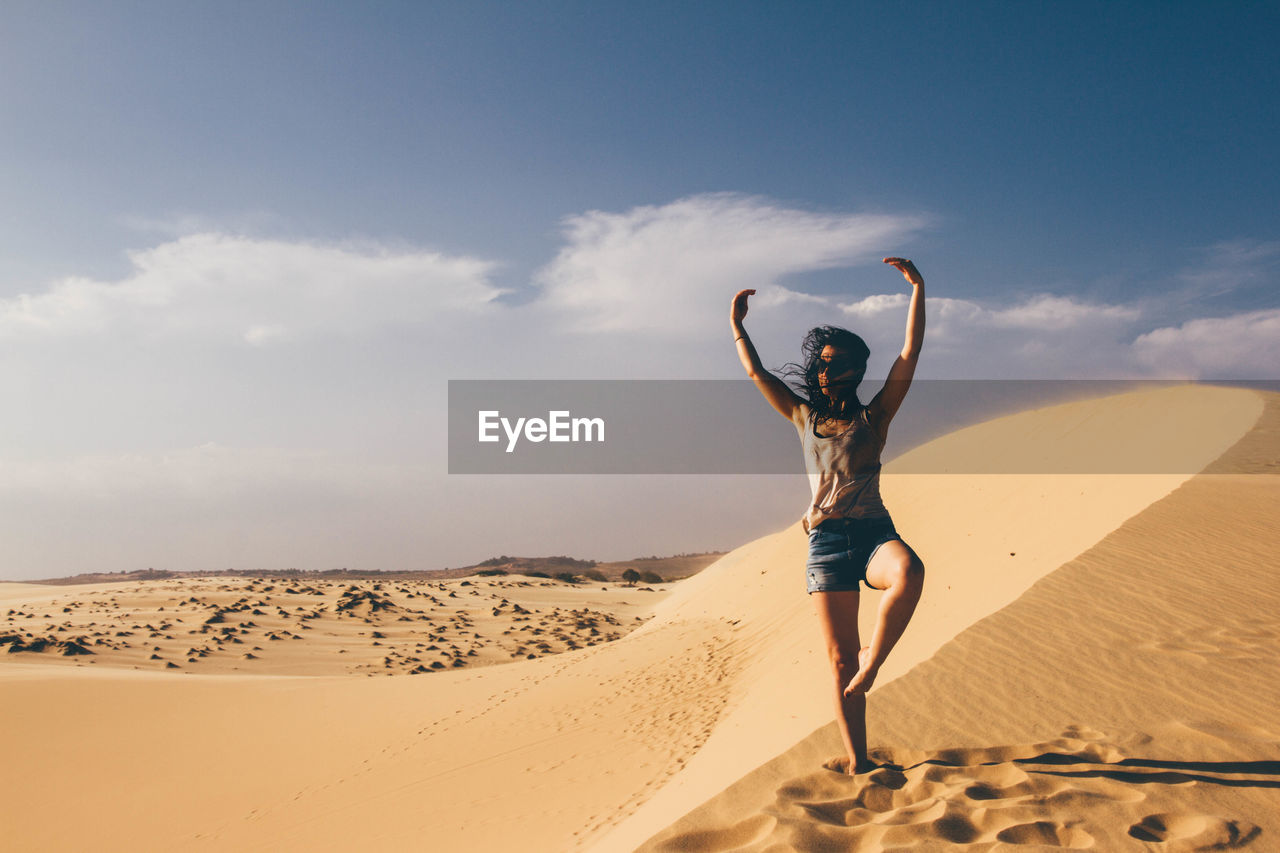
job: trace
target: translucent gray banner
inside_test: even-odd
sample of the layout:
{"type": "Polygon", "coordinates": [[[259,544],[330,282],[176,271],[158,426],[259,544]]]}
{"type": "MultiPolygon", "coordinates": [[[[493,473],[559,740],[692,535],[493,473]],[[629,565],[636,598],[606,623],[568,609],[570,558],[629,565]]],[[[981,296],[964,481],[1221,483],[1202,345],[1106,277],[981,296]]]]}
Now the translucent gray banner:
{"type": "MultiPolygon", "coordinates": [[[[1257,426],[1260,412],[1277,408],[1269,399],[1280,387],[1276,382],[1189,384],[1185,382],[1090,380],[916,380],[892,425],[883,458],[895,473],[1013,474],[1060,473],[1196,474],[1257,426]],[[1270,396],[1241,393],[1243,387],[1272,392],[1270,396]],[[1000,424],[983,423],[1007,416],[1000,424]]],[[[773,409],[750,380],[450,380],[448,386],[448,461],[450,474],[803,474],[804,464],[798,431],[773,409]]],[[[1274,472],[1280,453],[1280,432],[1253,434],[1258,470],[1274,472]]]]}

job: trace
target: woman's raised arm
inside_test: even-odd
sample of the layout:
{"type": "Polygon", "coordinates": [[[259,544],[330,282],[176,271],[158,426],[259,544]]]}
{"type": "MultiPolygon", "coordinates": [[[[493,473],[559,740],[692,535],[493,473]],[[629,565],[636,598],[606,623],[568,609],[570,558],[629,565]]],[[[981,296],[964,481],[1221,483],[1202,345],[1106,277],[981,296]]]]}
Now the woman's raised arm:
{"type": "Polygon", "coordinates": [[[732,303],[730,320],[739,358],[748,375],[772,406],[794,424],[799,416],[802,401],[786,384],[764,368],[757,353],[742,324],[748,309],[748,297],[756,293],[755,289],[744,289],[736,294],[732,303]]]}
{"type": "Polygon", "coordinates": [[[872,402],[871,406],[879,409],[880,429],[885,430],[903,402],[912,380],[922,347],[925,328],[925,303],[924,280],[911,260],[891,256],[883,261],[898,269],[912,286],[913,292],[910,301],[903,348],[891,367],[885,386],[872,402]]]}

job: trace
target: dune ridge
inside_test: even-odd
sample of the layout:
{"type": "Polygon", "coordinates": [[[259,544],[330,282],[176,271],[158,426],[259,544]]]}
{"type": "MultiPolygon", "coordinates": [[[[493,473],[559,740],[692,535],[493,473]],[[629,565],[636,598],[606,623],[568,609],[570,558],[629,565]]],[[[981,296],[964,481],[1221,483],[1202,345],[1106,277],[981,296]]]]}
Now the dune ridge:
{"type": "MultiPolygon", "coordinates": [[[[614,642],[508,665],[446,671],[425,677],[377,678],[223,675],[184,677],[162,672],[34,664],[0,665],[0,745],[22,773],[0,780],[0,813],[19,847],[47,849],[232,849],[348,849],[354,841],[377,850],[453,849],[628,850],[831,719],[825,665],[801,575],[805,543],[797,524],[735,550],[675,589],[644,626],[614,642]],[[60,819],[64,805],[49,793],[67,779],[88,780],[77,802],[78,823],[60,819]]],[[[876,695],[970,624],[1018,598],[1032,584],[1183,483],[1188,475],[994,475],[964,479],[886,473],[885,493],[900,528],[930,566],[930,587],[915,623],[879,679],[876,695]]],[[[1140,394],[1161,416],[1137,419],[1130,395],[1062,406],[1058,439],[1083,451],[1099,441],[1139,443],[1142,430],[1157,429],[1206,465],[1255,424],[1263,406],[1253,392],[1194,386],[1140,394]],[[1187,437],[1179,422],[1207,410],[1216,414],[1198,434],[1187,437]]],[[[1050,417],[1040,425],[1036,441],[1055,438],[1050,417]]]]}
{"type": "Polygon", "coordinates": [[[1154,842],[1169,850],[1275,848],[1280,831],[1280,656],[1276,656],[1280,581],[1275,572],[1280,488],[1280,395],[1266,394],[1264,413],[1251,431],[1205,470],[1031,587],[1020,599],[963,631],[914,670],[873,693],[869,721],[878,759],[895,765],[852,780],[818,768],[841,748],[834,725],[825,726],[650,838],[642,851],[959,849],[1003,844],[1105,850],[1140,849],[1154,842]]]}
{"type": "MultiPolygon", "coordinates": [[[[921,446],[886,466],[881,488],[898,528],[929,568],[926,588],[912,623],[877,678],[877,691],[924,660],[964,628],[1014,601],[1039,579],[1093,545],[1124,521],[1174,490],[1258,425],[1263,401],[1251,392],[1203,386],[1180,386],[1138,391],[1037,409],[962,430],[921,446]],[[1137,469],[1182,469],[1188,473],[1039,473],[1079,458],[1097,460],[1099,444],[1123,448],[1137,458],[1137,469]],[[1001,459],[1011,455],[1026,461],[1027,473],[943,475],[899,472],[937,469],[953,446],[964,470],[1001,469],[1001,459]],[[1046,465],[1045,444],[1053,447],[1053,465],[1046,465]],[[984,428],[993,441],[980,441],[984,428]]],[[[727,706],[725,719],[687,769],[633,815],[592,846],[598,853],[627,853],[689,810],[833,718],[827,666],[808,598],[795,581],[808,547],[798,524],[778,536],[790,538],[769,553],[774,581],[745,601],[753,586],[705,572],[658,609],[662,613],[710,613],[757,621],[753,656],[737,689],[744,697],[727,706]]],[[[861,636],[869,636],[879,594],[863,590],[861,636]]],[[[659,618],[642,630],[656,630],[659,618]]]]}

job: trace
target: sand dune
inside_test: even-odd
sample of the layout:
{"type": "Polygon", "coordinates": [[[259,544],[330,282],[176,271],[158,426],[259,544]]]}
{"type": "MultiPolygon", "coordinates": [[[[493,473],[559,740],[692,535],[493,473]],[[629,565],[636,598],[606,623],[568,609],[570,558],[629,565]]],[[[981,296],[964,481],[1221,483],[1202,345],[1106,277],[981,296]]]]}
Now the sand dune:
{"type": "Polygon", "coordinates": [[[1280,478],[1273,473],[1280,458],[1280,396],[1268,394],[1266,414],[1249,435],[1212,465],[1209,473],[1196,477],[1039,582],[1017,601],[959,634],[922,665],[873,693],[869,721],[878,758],[895,765],[852,780],[818,768],[842,748],[833,725],[824,727],[650,839],[640,850],[781,850],[989,849],[992,843],[1103,850],[1146,849],[1139,842],[1169,844],[1158,849],[1274,849],[1280,836],[1280,695],[1278,537],[1280,478]]]}
{"type": "MultiPolygon", "coordinates": [[[[824,663],[801,575],[805,540],[796,526],[736,550],[674,591],[643,626],[615,641],[501,666],[453,668],[424,677],[376,678],[252,674],[253,659],[240,672],[196,677],[160,670],[153,660],[139,670],[6,655],[0,670],[0,744],[19,772],[0,781],[0,815],[18,849],[319,849],[630,850],[711,796],[712,820],[691,816],[663,834],[723,850],[724,839],[765,848],[800,831],[753,799],[715,797],[738,778],[750,789],[761,765],[784,768],[767,801],[787,779],[806,804],[812,771],[831,750],[813,730],[831,719],[824,663]],[[66,821],[59,791],[72,783],[77,791],[77,822],[66,821]]],[[[1049,732],[1023,721],[1019,690],[1000,698],[1020,721],[995,730],[971,722],[935,735],[959,750],[950,765],[921,764],[939,744],[915,712],[889,723],[882,712],[925,666],[933,666],[956,634],[1014,601],[1058,568],[1182,485],[1188,474],[1081,474],[965,476],[886,475],[885,492],[900,529],[929,564],[930,580],[916,620],[879,679],[872,702],[874,739],[925,752],[901,755],[902,774],[863,792],[841,788],[840,797],[863,804],[818,808],[826,814],[898,808],[894,833],[916,836],[919,826],[951,825],[933,791],[979,791],[969,802],[1074,796],[1037,775],[1034,790],[1005,769],[970,783],[963,775],[971,766],[1021,768],[1014,758],[1052,752],[1069,761],[1126,748],[1127,730],[1081,708],[1049,732]],[[886,807],[881,788],[902,794],[886,807]]],[[[1081,452],[1105,443],[1182,442],[1189,472],[1208,464],[1255,425],[1263,398],[1247,391],[1188,386],[1145,393],[1137,410],[1163,412],[1160,417],[1135,417],[1135,395],[1056,407],[1058,418],[1036,413],[1034,442],[1067,441],[1081,452]]],[[[1083,843],[1076,827],[1009,811],[998,816],[970,818],[977,836],[1015,843],[1083,843]]],[[[1251,831],[1244,817],[1225,829],[1153,800],[1136,822],[1151,837],[1251,831]]],[[[1024,656],[1004,650],[986,672],[1023,679],[1024,656]]],[[[861,785],[819,770],[820,784],[861,785]]],[[[1002,442],[1010,442],[1009,419],[995,423],[1002,442]]],[[[830,829],[794,818],[819,838],[830,829]]],[[[1098,590],[1083,589],[1074,600],[1095,602],[1098,590]]],[[[1230,487],[1221,499],[1229,507],[1240,499],[1230,487]]],[[[1037,635],[1042,626],[1024,622],[1018,630],[1037,635]]],[[[85,599],[85,590],[58,590],[85,599]]]]}
{"type": "MultiPolygon", "coordinates": [[[[899,469],[922,470],[915,457],[946,458],[946,445],[955,441],[967,466],[980,465],[980,454],[1010,452],[1033,458],[1045,442],[1070,456],[1096,457],[1094,447],[1110,441],[1133,448],[1182,444],[1177,451],[1188,472],[1207,465],[1256,424],[1264,406],[1253,393],[1201,387],[1184,387],[1121,395],[1038,410],[958,432],[917,449],[887,468],[882,490],[899,529],[926,563],[929,578],[915,618],[877,679],[878,689],[926,659],[964,628],[1015,600],[1039,579],[1091,546],[1120,524],[1186,481],[1185,474],[1005,474],[952,476],[896,473],[899,469]],[[994,437],[989,450],[975,436],[985,427],[994,437]],[[1031,448],[1021,449],[1016,439],[1020,434],[1031,448]],[[1200,425],[1193,431],[1180,427],[1190,421],[1200,425]],[[1050,428],[1057,415],[1058,433],[1050,428]]],[[[709,569],[686,583],[709,588],[704,597],[687,588],[664,604],[663,609],[713,613],[720,607],[756,620],[751,668],[736,687],[745,693],[687,771],[597,845],[599,851],[631,851],[651,834],[832,718],[827,666],[808,599],[796,581],[807,547],[798,525],[778,536],[787,542],[766,555],[773,585],[760,584],[758,596],[746,602],[733,581],[718,581],[709,569]]],[[[863,592],[861,635],[868,637],[878,595],[863,592]]]]}

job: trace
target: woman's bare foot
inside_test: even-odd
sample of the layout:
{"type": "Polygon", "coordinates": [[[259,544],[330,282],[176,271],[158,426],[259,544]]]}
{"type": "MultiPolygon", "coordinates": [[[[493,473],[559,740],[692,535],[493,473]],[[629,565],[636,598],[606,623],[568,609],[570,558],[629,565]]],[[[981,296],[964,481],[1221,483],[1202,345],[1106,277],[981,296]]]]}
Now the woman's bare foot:
{"type": "Polygon", "coordinates": [[[824,768],[843,775],[853,776],[869,772],[881,766],[868,759],[856,763],[846,756],[840,756],[829,760],[823,764],[824,768]]]}
{"type": "Polygon", "coordinates": [[[858,671],[843,691],[846,696],[858,693],[865,693],[871,688],[878,673],[878,666],[872,667],[871,655],[869,647],[862,647],[858,655],[859,667],[858,671]]]}
{"type": "Polygon", "coordinates": [[[823,768],[843,775],[848,775],[848,770],[851,763],[849,758],[845,756],[838,756],[823,763],[823,768]]]}

